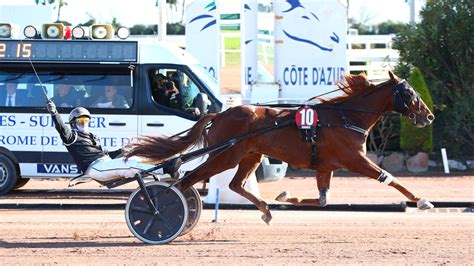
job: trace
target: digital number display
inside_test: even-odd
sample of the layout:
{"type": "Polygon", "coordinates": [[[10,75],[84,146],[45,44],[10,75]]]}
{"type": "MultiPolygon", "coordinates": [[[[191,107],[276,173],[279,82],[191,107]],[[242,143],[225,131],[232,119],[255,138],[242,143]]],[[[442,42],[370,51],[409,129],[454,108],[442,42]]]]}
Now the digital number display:
{"type": "Polygon", "coordinates": [[[78,41],[64,40],[25,40],[21,41],[17,40],[0,40],[0,62],[19,62],[31,60],[35,62],[41,61],[62,63],[67,62],[111,62],[128,63],[137,62],[137,42],[129,41],[86,41],[82,40],[78,41]]]}

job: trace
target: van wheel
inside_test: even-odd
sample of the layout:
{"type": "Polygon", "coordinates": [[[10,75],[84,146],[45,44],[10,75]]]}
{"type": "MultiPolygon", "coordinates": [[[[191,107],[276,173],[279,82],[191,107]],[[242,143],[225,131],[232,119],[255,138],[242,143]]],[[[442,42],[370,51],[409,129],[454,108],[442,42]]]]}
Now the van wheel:
{"type": "Polygon", "coordinates": [[[0,154],[0,195],[3,195],[9,192],[15,187],[17,183],[18,175],[16,170],[15,165],[11,160],[10,158],[2,154],[0,154]]]}
{"type": "Polygon", "coordinates": [[[30,178],[18,178],[14,189],[18,189],[22,187],[28,183],[29,180],[30,182],[30,178]]]}

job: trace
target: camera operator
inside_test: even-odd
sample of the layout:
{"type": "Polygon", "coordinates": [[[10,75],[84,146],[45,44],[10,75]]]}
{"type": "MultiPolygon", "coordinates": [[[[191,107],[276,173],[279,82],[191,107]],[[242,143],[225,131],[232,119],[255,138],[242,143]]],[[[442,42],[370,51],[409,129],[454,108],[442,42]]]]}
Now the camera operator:
{"type": "Polygon", "coordinates": [[[180,109],[182,104],[182,99],[179,91],[174,82],[165,76],[160,73],[156,78],[154,92],[155,99],[158,103],[172,108],[176,108],[180,109]]]}

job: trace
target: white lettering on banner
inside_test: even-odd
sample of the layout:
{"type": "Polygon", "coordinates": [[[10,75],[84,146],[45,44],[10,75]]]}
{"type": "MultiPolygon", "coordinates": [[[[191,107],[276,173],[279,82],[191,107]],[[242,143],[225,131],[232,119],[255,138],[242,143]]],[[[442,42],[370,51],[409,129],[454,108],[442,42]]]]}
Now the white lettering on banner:
{"type": "Polygon", "coordinates": [[[37,171],[38,173],[59,174],[79,174],[80,172],[76,165],[68,164],[38,164],[37,167],[37,171]]]}
{"type": "Polygon", "coordinates": [[[315,85],[334,85],[334,82],[341,81],[343,72],[345,71],[344,67],[298,67],[294,65],[290,67],[285,67],[283,70],[283,84],[286,85],[310,86],[315,85]]]}

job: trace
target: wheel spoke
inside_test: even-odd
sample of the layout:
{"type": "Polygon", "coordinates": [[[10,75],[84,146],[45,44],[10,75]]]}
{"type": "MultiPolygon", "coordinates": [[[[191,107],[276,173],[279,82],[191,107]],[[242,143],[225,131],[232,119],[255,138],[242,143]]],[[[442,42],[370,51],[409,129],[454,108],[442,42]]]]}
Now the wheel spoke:
{"type": "Polygon", "coordinates": [[[132,206],[132,211],[135,212],[150,214],[153,214],[153,212],[148,208],[138,206],[134,206],[133,208],[132,206]]]}
{"type": "Polygon", "coordinates": [[[160,215],[160,218],[165,226],[168,230],[170,232],[172,232],[172,226],[171,226],[169,221],[162,216],[164,215],[160,215]]]}
{"type": "Polygon", "coordinates": [[[155,220],[155,216],[152,216],[149,221],[144,230],[144,234],[147,235],[149,230],[150,230],[155,220]]]}

